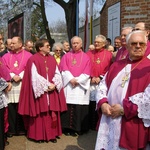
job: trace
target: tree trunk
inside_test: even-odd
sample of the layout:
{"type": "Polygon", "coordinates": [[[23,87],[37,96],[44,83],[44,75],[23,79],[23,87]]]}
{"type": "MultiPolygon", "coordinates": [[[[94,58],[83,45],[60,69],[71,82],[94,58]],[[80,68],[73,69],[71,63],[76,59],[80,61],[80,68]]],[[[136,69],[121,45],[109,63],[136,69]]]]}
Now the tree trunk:
{"type": "Polygon", "coordinates": [[[65,10],[65,16],[66,20],[67,30],[69,40],[74,36],[76,35],[76,0],[72,1],[74,2],[68,4],[66,9],[65,10]]]}
{"type": "Polygon", "coordinates": [[[77,1],[79,2],[79,0],[68,0],[70,1],[66,2],[62,0],[52,0],[58,4],[64,9],[65,13],[66,22],[67,28],[68,40],[70,43],[70,39],[74,36],[76,35],[76,9],[77,1]]]}
{"type": "Polygon", "coordinates": [[[44,26],[46,35],[48,40],[49,40],[49,42],[51,46],[52,47],[55,42],[55,40],[51,38],[50,32],[47,19],[46,16],[45,9],[44,0],[40,0],[41,10],[43,21],[44,26]]]}

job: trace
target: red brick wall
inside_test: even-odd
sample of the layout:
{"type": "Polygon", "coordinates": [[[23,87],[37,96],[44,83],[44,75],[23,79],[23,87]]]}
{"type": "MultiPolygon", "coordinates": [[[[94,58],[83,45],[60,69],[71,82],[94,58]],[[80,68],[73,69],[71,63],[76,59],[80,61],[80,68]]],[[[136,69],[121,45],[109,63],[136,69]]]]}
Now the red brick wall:
{"type": "Polygon", "coordinates": [[[150,28],[150,0],[106,0],[106,2],[101,11],[100,20],[100,34],[102,34],[106,36],[107,38],[107,33],[108,15],[108,7],[112,6],[113,5],[118,2],[120,2],[121,8],[120,7],[121,13],[121,18],[120,22],[121,24],[121,28],[125,26],[133,26],[138,22],[140,21],[145,22],[149,25],[149,30],[150,28]]]}

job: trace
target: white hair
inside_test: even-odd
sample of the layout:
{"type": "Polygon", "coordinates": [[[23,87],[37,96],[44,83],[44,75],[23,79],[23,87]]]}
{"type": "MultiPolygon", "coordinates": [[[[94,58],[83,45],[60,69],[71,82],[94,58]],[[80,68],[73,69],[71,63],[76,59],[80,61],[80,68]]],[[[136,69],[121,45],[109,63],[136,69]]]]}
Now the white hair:
{"type": "Polygon", "coordinates": [[[55,51],[56,49],[56,47],[58,47],[62,50],[63,50],[63,46],[62,43],[58,42],[54,43],[54,44],[52,48],[52,51],[55,51]]]}
{"type": "Polygon", "coordinates": [[[78,38],[81,43],[82,43],[82,39],[78,36],[75,36],[71,38],[71,43],[72,43],[74,38],[78,38]]]}
{"type": "Polygon", "coordinates": [[[101,35],[98,35],[94,38],[96,39],[97,38],[101,38],[103,42],[106,42],[106,37],[100,34],[101,35]]]}
{"type": "Polygon", "coordinates": [[[144,31],[138,30],[131,32],[126,36],[126,43],[128,44],[130,39],[133,34],[139,34],[137,33],[143,34],[145,42],[144,40],[145,44],[147,42],[147,38],[144,31]]]}

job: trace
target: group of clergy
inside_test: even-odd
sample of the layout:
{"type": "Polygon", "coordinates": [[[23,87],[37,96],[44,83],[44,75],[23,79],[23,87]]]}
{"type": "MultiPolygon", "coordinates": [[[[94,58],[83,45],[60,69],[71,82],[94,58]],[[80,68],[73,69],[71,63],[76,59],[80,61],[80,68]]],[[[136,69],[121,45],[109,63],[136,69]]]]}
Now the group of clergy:
{"type": "MultiPolygon", "coordinates": [[[[121,37],[122,47],[118,50],[114,63],[112,60],[112,53],[105,49],[106,37],[102,35],[96,35],[94,42],[94,50],[90,50],[85,53],[82,49],[82,39],[75,35],[71,40],[71,49],[58,60],[55,55],[50,55],[50,46],[47,39],[39,39],[35,44],[36,53],[33,55],[22,48],[23,42],[21,38],[16,36],[11,39],[11,51],[3,56],[0,60],[0,115],[2,119],[0,121],[0,146],[3,150],[5,146],[5,133],[8,132],[13,135],[19,135],[26,134],[28,139],[33,141],[40,142],[49,141],[56,143],[63,132],[67,136],[75,136],[83,134],[87,132],[91,129],[98,130],[95,150],[105,149],[106,150],[115,149],[119,150],[126,149],[130,150],[145,149],[149,149],[150,136],[149,132],[150,120],[149,103],[150,79],[150,57],[149,53],[150,47],[148,37],[149,33],[144,22],[139,22],[134,28],[128,27],[123,28],[121,32],[121,37]]],[[[55,43],[52,49],[60,55],[63,48],[61,43],[55,43]]]]}

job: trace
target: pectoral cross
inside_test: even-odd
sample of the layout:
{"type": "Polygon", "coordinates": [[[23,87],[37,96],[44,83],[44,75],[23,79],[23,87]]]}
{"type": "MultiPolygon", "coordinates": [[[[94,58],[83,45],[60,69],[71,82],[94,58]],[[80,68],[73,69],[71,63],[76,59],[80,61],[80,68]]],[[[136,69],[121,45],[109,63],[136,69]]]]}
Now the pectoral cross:
{"type": "Polygon", "coordinates": [[[46,72],[48,72],[48,69],[50,68],[46,67],[46,72]]]}
{"type": "Polygon", "coordinates": [[[100,60],[99,57],[96,61],[97,64],[100,64],[100,60]]]}
{"type": "Polygon", "coordinates": [[[126,82],[128,81],[128,74],[127,74],[122,78],[122,82],[121,87],[124,87],[126,82]]]}
{"type": "Polygon", "coordinates": [[[18,67],[18,61],[15,61],[14,66],[14,67],[18,67]]]}
{"type": "Polygon", "coordinates": [[[76,59],[73,59],[72,64],[75,65],[76,63],[76,59]]]}

